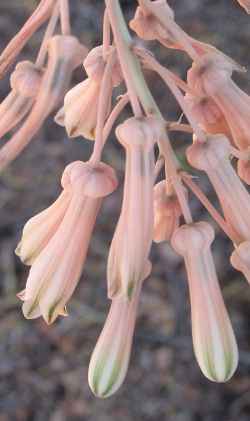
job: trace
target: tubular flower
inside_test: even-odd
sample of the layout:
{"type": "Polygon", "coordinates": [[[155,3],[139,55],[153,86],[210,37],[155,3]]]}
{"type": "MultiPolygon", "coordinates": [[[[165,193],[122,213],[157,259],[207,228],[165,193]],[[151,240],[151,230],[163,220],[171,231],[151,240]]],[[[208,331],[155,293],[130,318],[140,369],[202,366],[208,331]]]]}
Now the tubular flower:
{"type": "Polygon", "coordinates": [[[62,179],[63,192],[59,199],[47,210],[31,219],[25,227],[22,240],[18,248],[18,254],[25,260],[32,264],[25,289],[19,297],[24,301],[23,311],[25,318],[35,318],[42,315],[48,324],[53,323],[59,314],[64,314],[65,305],[71,297],[80,277],[85,260],[91,236],[97,215],[104,197],[113,192],[117,185],[117,180],[112,168],[103,163],[94,165],[89,162],[76,161],[66,167],[62,179]],[[31,228],[33,233],[31,237],[31,228]]]}
{"type": "Polygon", "coordinates": [[[12,90],[0,105],[0,114],[2,117],[0,120],[0,137],[4,136],[9,131],[13,128],[28,114],[34,103],[41,84],[42,74],[42,70],[32,63],[28,61],[24,61],[17,64],[15,71],[12,74],[10,78],[10,82],[12,90]]]}
{"type": "Polygon", "coordinates": [[[102,398],[106,398],[114,394],[121,386],[125,378],[127,371],[130,358],[132,343],[134,332],[136,316],[140,293],[141,285],[138,285],[130,301],[123,297],[113,298],[109,313],[103,329],[97,343],[90,360],[88,378],[90,387],[95,395],[102,398]]]}
{"type": "MultiPolygon", "coordinates": [[[[212,99],[222,113],[231,132],[230,136],[238,148],[243,151],[250,147],[250,137],[248,123],[250,116],[250,97],[235,84],[231,78],[233,70],[242,71],[241,67],[231,60],[215,53],[202,56],[200,62],[194,64],[188,73],[188,84],[194,89],[196,89],[198,95],[205,95],[212,99]]],[[[228,136],[228,130],[225,126],[224,134],[228,136]]],[[[248,175],[243,181],[249,182],[248,175]]],[[[244,176],[243,171],[239,171],[239,175],[244,176]]],[[[223,125],[219,128],[223,131],[223,125]]]]}
{"type": "Polygon", "coordinates": [[[21,127],[3,147],[0,151],[0,171],[5,167],[25,148],[41,127],[44,121],[47,117],[59,104],[68,88],[71,78],[73,70],[80,64],[85,54],[86,50],[78,41],[74,36],[61,36],[57,35],[50,39],[48,45],[48,63],[42,79],[40,88],[37,95],[35,103],[31,111],[26,120],[21,127]]]}
{"type": "MultiPolygon", "coordinates": [[[[66,94],[64,101],[64,106],[58,113],[55,119],[58,124],[65,126],[67,133],[69,137],[75,137],[82,136],[90,140],[95,140],[95,132],[97,121],[97,115],[100,86],[100,82],[93,79],[88,78],[77,85],[66,94]]],[[[107,116],[110,112],[111,106],[111,100],[109,106],[107,109],[107,116]]]]}
{"type": "Polygon", "coordinates": [[[249,218],[250,210],[250,196],[243,184],[235,172],[230,162],[231,147],[229,141],[222,135],[215,135],[213,136],[208,136],[206,142],[195,141],[194,144],[187,149],[187,157],[190,164],[197,169],[205,171],[217,194],[227,222],[234,230],[237,234],[240,242],[246,240],[250,239],[250,222],[249,218]]]}
{"type": "MultiPolygon", "coordinates": [[[[171,48],[176,45],[176,40],[172,33],[165,28],[151,12],[144,8],[139,5],[136,10],[134,18],[129,23],[131,29],[141,38],[148,41],[154,40],[158,40],[164,45],[171,48]]],[[[174,19],[174,13],[165,0],[156,0],[153,4],[154,9],[159,11],[162,15],[167,17],[172,20],[174,19]]]]}
{"type": "MultiPolygon", "coordinates": [[[[64,105],[56,116],[55,120],[60,125],[65,126],[67,133],[69,137],[75,137],[82,136],[90,140],[95,140],[95,131],[97,123],[99,96],[101,85],[106,63],[103,57],[103,46],[98,46],[89,52],[83,63],[88,76],[88,78],[71,89],[66,95],[64,101],[64,105]]],[[[116,59],[113,66],[110,86],[106,86],[107,94],[109,100],[107,108],[105,111],[106,115],[105,118],[107,118],[111,110],[111,104],[112,88],[119,85],[122,80],[122,75],[120,67],[116,59]]],[[[111,46],[107,54],[111,54],[115,52],[111,46]]]]}
{"type": "Polygon", "coordinates": [[[211,226],[205,222],[201,222],[189,225],[184,225],[177,229],[172,238],[172,245],[178,254],[184,257],[188,278],[191,305],[192,327],[192,331],[194,351],[199,365],[204,375],[212,381],[220,382],[224,382],[231,378],[236,369],[238,362],[238,351],[236,341],[228,314],[224,304],[219,285],[210,248],[214,237],[214,232],[211,226]]]}
{"type": "Polygon", "coordinates": [[[153,238],[156,243],[159,243],[165,241],[170,241],[171,237],[173,233],[179,225],[182,212],[178,199],[173,189],[170,184],[167,180],[164,180],[155,185],[154,190],[154,233],[153,238]]]}
{"type": "Polygon", "coordinates": [[[120,295],[131,298],[135,287],[144,277],[149,253],[153,237],[153,193],[154,171],[154,145],[161,133],[161,124],[156,118],[130,118],[122,124],[116,130],[116,134],[120,142],[124,146],[126,153],[126,159],[125,180],[123,201],[121,213],[112,242],[108,260],[108,268],[107,272],[108,282],[108,293],[110,298],[120,295]]]}
{"type": "Polygon", "coordinates": [[[186,94],[185,99],[189,106],[192,114],[196,119],[199,123],[202,128],[208,133],[213,134],[223,133],[232,141],[231,131],[222,112],[215,102],[210,98],[205,96],[199,97],[194,96],[190,94],[186,94]]]}

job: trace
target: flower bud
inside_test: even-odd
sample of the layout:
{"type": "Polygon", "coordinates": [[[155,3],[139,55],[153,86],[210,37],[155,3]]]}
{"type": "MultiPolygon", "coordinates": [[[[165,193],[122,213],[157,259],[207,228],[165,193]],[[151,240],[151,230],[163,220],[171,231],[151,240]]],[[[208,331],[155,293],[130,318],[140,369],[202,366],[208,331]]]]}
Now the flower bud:
{"type": "Polygon", "coordinates": [[[192,331],[194,351],[199,365],[203,373],[208,379],[218,382],[224,382],[230,379],[235,371],[238,363],[238,351],[236,341],[228,314],[223,301],[211,252],[211,244],[214,238],[214,232],[211,226],[205,222],[201,222],[189,225],[184,225],[177,229],[173,235],[172,240],[172,245],[178,254],[182,255],[184,259],[187,272],[191,305],[192,327],[192,331]]]}
{"type": "Polygon", "coordinates": [[[123,382],[127,372],[130,357],[136,317],[140,291],[140,286],[129,302],[123,297],[113,299],[108,316],[101,334],[91,357],[89,368],[88,377],[89,384],[91,389],[95,395],[101,398],[107,398],[114,394],[120,387],[123,382]]]}
{"type": "MultiPolygon", "coordinates": [[[[94,48],[90,51],[85,59],[83,64],[89,78],[93,79],[97,82],[101,82],[105,70],[106,62],[103,56],[103,46],[101,45],[94,48]]],[[[116,58],[115,62],[112,68],[112,73],[111,77],[112,81],[112,86],[116,87],[122,82],[123,78],[122,72],[120,66],[118,59],[116,58]]],[[[114,48],[115,47],[111,46],[106,54],[110,54],[114,53],[114,48]]]]}
{"type": "MultiPolygon", "coordinates": [[[[95,140],[95,132],[97,121],[98,101],[99,99],[100,83],[92,79],[88,78],[71,89],[66,95],[64,99],[64,107],[58,113],[55,118],[55,121],[60,125],[65,126],[68,136],[73,137],[82,136],[90,140],[95,140]]],[[[111,105],[111,100],[109,106],[107,107],[106,116],[110,113],[111,105]]]]}
{"type": "Polygon", "coordinates": [[[18,63],[15,69],[10,78],[11,87],[14,91],[19,93],[22,97],[32,97],[30,98],[36,97],[40,88],[43,71],[36,67],[32,62],[26,61],[18,63]]]}
{"type": "MultiPolygon", "coordinates": [[[[131,29],[135,31],[138,36],[143,39],[148,41],[155,40],[159,40],[161,43],[170,48],[176,45],[177,40],[170,30],[162,26],[162,25],[154,14],[139,5],[136,10],[134,18],[130,21],[129,25],[131,29]]],[[[174,13],[165,0],[157,0],[152,3],[152,8],[163,16],[167,16],[169,19],[174,20],[174,13]]]]}
{"type": "Polygon", "coordinates": [[[169,191],[168,181],[164,180],[155,185],[154,190],[154,234],[153,238],[156,243],[159,243],[165,241],[170,241],[171,237],[173,233],[179,225],[180,219],[182,212],[178,199],[173,190],[169,191]]]}
{"type": "Polygon", "coordinates": [[[186,94],[185,99],[189,106],[192,114],[196,119],[200,125],[207,133],[214,134],[222,133],[226,135],[230,141],[232,138],[231,131],[221,110],[211,98],[204,96],[200,97],[196,97],[190,94],[186,94]]]}

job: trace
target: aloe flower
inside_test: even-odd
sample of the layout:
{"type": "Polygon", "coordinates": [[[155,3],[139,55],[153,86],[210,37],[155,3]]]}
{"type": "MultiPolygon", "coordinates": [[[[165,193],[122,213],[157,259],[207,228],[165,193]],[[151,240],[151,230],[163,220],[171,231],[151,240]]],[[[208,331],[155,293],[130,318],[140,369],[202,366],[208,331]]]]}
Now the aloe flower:
{"type": "Polygon", "coordinates": [[[215,102],[210,98],[206,96],[195,96],[190,94],[186,94],[185,99],[189,107],[192,114],[196,119],[199,123],[202,128],[208,133],[213,134],[224,133],[231,141],[232,139],[231,131],[222,112],[215,102]]]}
{"type": "Polygon", "coordinates": [[[11,90],[7,97],[0,104],[0,126],[0,137],[4,136],[8,132],[16,126],[28,113],[32,107],[41,86],[42,70],[32,63],[33,62],[25,61],[17,64],[15,69],[10,78],[11,90]]]}
{"type": "Polygon", "coordinates": [[[201,222],[189,225],[184,225],[177,229],[172,238],[172,246],[184,259],[187,272],[191,305],[192,331],[194,351],[199,365],[204,375],[209,379],[216,382],[224,382],[230,379],[235,372],[238,362],[238,351],[235,338],[231,324],[221,293],[211,252],[211,244],[214,238],[214,231],[208,223],[204,222],[201,222]]]}
{"type": "Polygon", "coordinates": [[[154,233],[153,238],[156,243],[159,243],[165,241],[170,241],[172,235],[176,229],[179,225],[182,212],[178,199],[174,191],[169,182],[168,183],[165,179],[154,186],[154,233]]]}
{"type": "Polygon", "coordinates": [[[109,313],[103,329],[91,357],[89,368],[88,378],[90,387],[94,394],[101,398],[107,398],[114,394],[121,386],[125,378],[127,371],[130,358],[132,343],[134,332],[136,316],[140,293],[141,286],[139,283],[131,300],[121,297],[113,298],[109,313]]]}
{"type": "Polygon", "coordinates": [[[250,239],[250,195],[237,175],[230,162],[231,147],[229,141],[222,135],[207,136],[207,141],[203,142],[195,141],[187,150],[187,157],[190,164],[195,168],[205,171],[218,196],[226,221],[234,230],[237,234],[240,242],[244,240],[250,239]]]}
{"type": "Polygon", "coordinates": [[[23,310],[25,318],[35,318],[42,315],[48,324],[54,322],[58,315],[65,313],[65,306],[73,293],[79,280],[86,257],[91,236],[97,215],[104,197],[113,192],[117,185],[115,173],[108,165],[101,163],[94,165],[89,162],[85,163],[77,161],[66,167],[62,179],[63,192],[57,201],[48,209],[30,220],[24,228],[23,237],[18,247],[18,253],[24,261],[32,266],[27,280],[26,287],[19,297],[24,301],[23,310]]]}
{"type": "Polygon", "coordinates": [[[153,118],[131,118],[127,120],[116,129],[116,134],[120,143],[124,146],[126,153],[126,162],[124,192],[121,213],[111,245],[108,261],[107,278],[108,276],[108,292],[110,299],[120,295],[130,299],[133,294],[134,287],[144,278],[147,271],[147,263],[153,237],[153,193],[154,171],[154,144],[158,140],[161,133],[161,125],[157,119],[153,118]]]}
{"type": "MultiPolygon", "coordinates": [[[[95,140],[97,121],[99,98],[102,80],[106,64],[103,54],[103,46],[101,45],[91,50],[88,54],[83,63],[85,69],[88,76],[89,77],[68,91],[64,99],[64,106],[60,109],[55,118],[55,120],[60,126],[65,126],[67,133],[70,138],[81,136],[89,140],[95,140]]],[[[110,78],[110,82],[106,88],[106,95],[108,99],[104,117],[104,121],[107,118],[111,110],[111,105],[112,89],[120,84],[122,80],[122,75],[119,63],[116,59],[112,68],[112,74],[110,78]]],[[[114,54],[114,50],[111,46],[108,50],[107,54],[114,54]]]]}
{"type": "Polygon", "coordinates": [[[194,63],[188,74],[188,84],[196,91],[198,95],[205,95],[212,99],[223,114],[230,129],[235,143],[240,149],[244,149],[250,146],[250,138],[248,126],[248,122],[250,113],[250,97],[237,86],[231,78],[233,71],[242,71],[242,68],[236,63],[216,53],[210,53],[202,57],[198,63],[194,63]]]}
{"type": "Polygon", "coordinates": [[[58,107],[66,92],[70,83],[73,71],[81,62],[86,54],[86,50],[74,36],[62,36],[58,35],[51,38],[48,43],[48,62],[47,67],[42,78],[41,85],[37,95],[36,101],[31,111],[20,128],[4,146],[0,150],[0,170],[4,169],[29,143],[39,130],[50,113],[58,107]]]}
{"type": "MultiPolygon", "coordinates": [[[[60,125],[65,126],[65,128],[69,137],[75,137],[82,136],[90,140],[95,140],[95,132],[97,121],[98,102],[100,89],[100,81],[88,78],[70,90],[67,93],[64,99],[64,107],[56,114],[55,121],[60,125]]],[[[105,115],[109,114],[111,107],[111,101],[108,108],[105,115]]]]}
{"type": "MultiPolygon", "coordinates": [[[[177,41],[171,32],[164,27],[162,25],[154,15],[144,8],[139,5],[136,10],[134,18],[130,21],[129,25],[132,30],[141,38],[148,41],[154,40],[158,40],[164,45],[171,48],[171,47],[176,46],[177,41]]],[[[174,17],[174,13],[165,0],[157,0],[152,3],[154,10],[159,12],[162,16],[166,16],[173,21],[174,17]]]]}
{"type": "MultiPolygon", "coordinates": [[[[214,52],[203,56],[198,62],[193,64],[192,68],[188,71],[188,83],[192,89],[196,90],[198,96],[203,95],[207,96],[217,107],[224,116],[225,122],[218,129],[218,133],[222,133],[231,138],[236,146],[242,151],[247,150],[250,146],[249,122],[250,114],[250,97],[235,84],[231,77],[234,71],[241,71],[245,70],[236,63],[224,56],[214,52]]],[[[241,163],[239,159],[238,169],[238,173],[243,180],[248,183],[250,182],[250,167],[249,161],[241,163]]]]}

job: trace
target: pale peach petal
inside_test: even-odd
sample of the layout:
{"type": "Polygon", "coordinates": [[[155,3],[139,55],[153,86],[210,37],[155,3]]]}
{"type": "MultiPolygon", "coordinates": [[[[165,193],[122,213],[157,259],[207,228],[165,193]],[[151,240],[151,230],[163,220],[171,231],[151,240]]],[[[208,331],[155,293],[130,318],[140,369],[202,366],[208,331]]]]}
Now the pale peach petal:
{"type": "Polygon", "coordinates": [[[177,197],[174,191],[165,179],[154,186],[154,234],[153,238],[155,242],[159,243],[165,241],[170,241],[172,235],[175,230],[179,225],[180,216],[182,215],[182,211],[177,197]]]}
{"type": "Polygon", "coordinates": [[[201,222],[189,225],[184,225],[177,229],[172,238],[172,244],[175,250],[184,257],[188,277],[191,305],[193,345],[196,357],[199,365],[204,375],[212,381],[223,382],[229,380],[235,371],[238,363],[238,351],[236,341],[228,314],[224,304],[219,285],[210,248],[214,237],[214,232],[211,226],[205,222],[201,222]]]}
{"type": "Polygon", "coordinates": [[[110,298],[120,294],[127,297],[131,297],[134,287],[142,278],[152,242],[153,232],[153,193],[154,171],[154,142],[156,142],[160,134],[159,123],[157,119],[141,119],[131,118],[117,128],[116,132],[119,140],[125,148],[126,152],[126,163],[124,193],[122,208],[116,231],[112,242],[108,260],[107,276],[108,278],[108,293],[110,298]]]}
{"type": "Polygon", "coordinates": [[[108,316],[101,334],[91,357],[88,375],[88,379],[91,389],[95,395],[102,398],[106,398],[114,394],[120,387],[123,382],[127,372],[130,357],[137,310],[140,292],[140,286],[138,286],[135,293],[130,301],[123,297],[113,299],[108,316]]]}
{"type": "Polygon", "coordinates": [[[16,249],[16,253],[25,264],[32,265],[37,257],[47,244],[58,228],[64,216],[71,198],[70,192],[63,192],[55,202],[48,208],[29,220],[24,226],[22,238],[16,249]]]}

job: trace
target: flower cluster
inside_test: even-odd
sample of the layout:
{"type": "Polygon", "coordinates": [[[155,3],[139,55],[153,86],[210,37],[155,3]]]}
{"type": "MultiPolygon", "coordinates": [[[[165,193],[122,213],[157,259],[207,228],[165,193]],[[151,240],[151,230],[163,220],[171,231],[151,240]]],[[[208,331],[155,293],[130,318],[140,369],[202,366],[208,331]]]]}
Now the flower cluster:
{"type": "MultiPolygon", "coordinates": [[[[106,0],[103,24],[103,43],[89,51],[71,33],[68,0],[41,0],[37,9],[0,56],[0,75],[4,75],[31,36],[48,20],[48,25],[36,62],[25,61],[18,63],[10,79],[11,91],[0,105],[0,137],[13,130],[15,134],[0,148],[0,170],[4,169],[34,137],[49,114],[54,113],[56,123],[64,127],[69,137],[82,137],[93,142],[93,152],[87,162],[77,161],[69,164],[64,170],[61,181],[62,193],[51,206],[29,220],[24,227],[22,238],[15,252],[30,269],[25,289],[17,295],[23,302],[23,314],[28,319],[42,316],[48,324],[67,314],[66,306],[76,287],[81,275],[95,223],[104,198],[115,191],[118,183],[114,168],[102,161],[102,152],[111,131],[124,107],[130,102],[132,116],[116,127],[115,134],[125,153],[125,175],[121,210],[110,248],[107,265],[107,290],[111,304],[108,316],[91,358],[89,369],[89,384],[94,394],[104,398],[113,394],[123,382],[128,368],[139,300],[144,281],[151,273],[150,251],[152,243],[168,242],[184,261],[190,295],[193,345],[196,358],[203,374],[212,381],[224,382],[231,378],[236,369],[238,361],[238,349],[230,319],[224,303],[210,247],[214,239],[214,229],[209,223],[202,221],[194,222],[189,202],[188,189],[197,197],[232,242],[234,249],[230,260],[233,267],[242,273],[250,284],[250,196],[244,183],[250,184],[250,136],[248,127],[250,114],[250,97],[237,86],[231,77],[234,71],[245,71],[242,67],[214,47],[192,38],[177,24],[173,11],[165,0],[139,0],[135,14],[129,25],[136,35],[132,40],[124,19],[118,0],[106,0]],[[222,209],[219,213],[201,190],[190,173],[185,172],[176,156],[171,143],[171,131],[181,131],[192,137],[192,143],[186,150],[187,160],[194,169],[205,172],[218,197],[222,209]],[[165,121],[153,98],[144,77],[144,68],[159,75],[171,91],[186,118],[187,123],[165,121]],[[136,36],[145,41],[156,40],[165,47],[187,54],[191,60],[185,81],[159,63],[148,49],[137,46],[136,36]],[[82,82],[70,89],[72,72],[82,63],[87,76],[82,82]],[[115,105],[113,99],[116,88],[121,85],[124,91],[115,105]],[[61,33],[55,35],[59,19],[61,33]],[[232,156],[237,159],[236,170],[232,162],[232,156]]],[[[249,1],[238,0],[249,13],[249,1]]]]}

